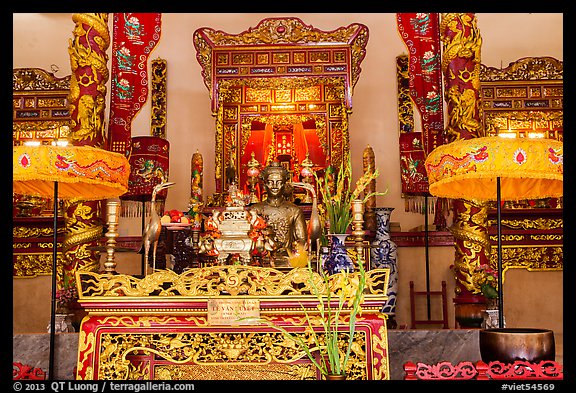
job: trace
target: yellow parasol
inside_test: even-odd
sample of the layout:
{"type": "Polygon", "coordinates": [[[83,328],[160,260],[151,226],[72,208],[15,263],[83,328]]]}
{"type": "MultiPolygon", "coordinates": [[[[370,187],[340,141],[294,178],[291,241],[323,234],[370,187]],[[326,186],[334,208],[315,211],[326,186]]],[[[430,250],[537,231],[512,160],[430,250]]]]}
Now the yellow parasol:
{"type": "Polygon", "coordinates": [[[117,197],[125,193],[128,189],[128,180],[130,173],[129,161],[122,155],[102,149],[89,146],[54,146],[50,145],[30,146],[13,146],[13,192],[21,194],[53,198],[54,204],[54,212],[52,280],[52,294],[51,313],[49,379],[53,377],[55,326],[57,255],[57,230],[58,198],[70,200],[97,200],[117,197]]]}
{"type": "Polygon", "coordinates": [[[13,192],[26,195],[40,196],[49,198],[53,196],[53,190],[52,183],[59,183],[58,197],[64,199],[98,200],[117,197],[127,192],[130,169],[128,160],[121,154],[89,146],[56,146],[43,145],[39,146],[13,146],[13,192]]]}
{"type": "Polygon", "coordinates": [[[455,199],[472,199],[480,201],[497,201],[498,261],[499,326],[503,328],[502,282],[501,237],[501,200],[517,200],[559,197],[563,196],[563,143],[553,139],[505,138],[496,136],[460,140],[437,147],[426,157],[425,166],[429,181],[429,191],[431,195],[455,199]]]}

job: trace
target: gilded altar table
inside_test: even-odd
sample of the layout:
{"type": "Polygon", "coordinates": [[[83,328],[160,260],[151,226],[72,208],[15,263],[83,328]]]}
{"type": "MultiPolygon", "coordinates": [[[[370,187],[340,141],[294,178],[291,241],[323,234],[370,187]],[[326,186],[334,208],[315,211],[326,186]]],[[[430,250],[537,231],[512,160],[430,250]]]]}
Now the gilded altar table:
{"type": "MultiPolygon", "coordinates": [[[[283,379],[320,380],[320,374],[302,350],[291,340],[287,339],[276,327],[281,327],[308,340],[313,328],[322,341],[322,331],[317,310],[319,301],[310,291],[307,281],[309,273],[307,268],[295,268],[287,272],[261,267],[230,265],[189,269],[180,274],[170,270],[160,270],[141,279],[130,276],[77,271],[79,302],[87,313],[80,326],[76,380],[144,380],[283,379]],[[267,320],[266,325],[249,319],[227,318],[226,313],[232,309],[237,317],[258,315],[258,321],[267,320]]],[[[388,340],[385,315],[379,311],[385,301],[389,273],[388,269],[374,269],[365,273],[367,282],[362,311],[356,322],[356,331],[347,370],[348,379],[389,379],[388,340]]],[[[341,316],[340,339],[344,345],[348,339],[348,311],[345,307],[341,316]]]]}

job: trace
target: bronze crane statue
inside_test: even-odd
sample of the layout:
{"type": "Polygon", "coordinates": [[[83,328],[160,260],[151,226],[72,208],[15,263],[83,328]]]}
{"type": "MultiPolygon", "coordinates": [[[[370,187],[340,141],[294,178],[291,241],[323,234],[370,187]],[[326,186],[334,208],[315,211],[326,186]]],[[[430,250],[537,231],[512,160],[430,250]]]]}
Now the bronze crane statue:
{"type": "Polygon", "coordinates": [[[166,188],[173,186],[175,182],[163,182],[156,185],[153,190],[151,200],[151,211],[150,218],[142,237],[142,249],[143,247],[145,261],[148,262],[148,257],[151,246],[152,246],[153,258],[153,266],[152,271],[155,272],[157,246],[161,231],[161,220],[155,206],[155,201],[157,193],[166,188]]]}
{"type": "Polygon", "coordinates": [[[300,182],[292,182],[293,187],[294,186],[303,188],[309,191],[312,195],[313,205],[312,203],[311,215],[307,227],[309,247],[310,248],[312,243],[316,242],[317,239],[319,239],[322,231],[321,223],[318,210],[317,201],[317,195],[316,190],[314,186],[308,183],[300,182]]]}

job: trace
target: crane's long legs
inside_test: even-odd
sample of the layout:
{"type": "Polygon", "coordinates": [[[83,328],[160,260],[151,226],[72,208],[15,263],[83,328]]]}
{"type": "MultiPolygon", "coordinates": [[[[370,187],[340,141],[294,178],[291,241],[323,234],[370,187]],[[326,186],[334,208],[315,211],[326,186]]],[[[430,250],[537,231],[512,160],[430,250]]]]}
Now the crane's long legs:
{"type": "Polygon", "coordinates": [[[148,268],[148,263],[149,247],[145,247],[144,258],[145,263],[144,264],[143,266],[144,270],[144,276],[148,275],[147,274],[148,268]]]}
{"type": "Polygon", "coordinates": [[[155,268],[156,262],[156,258],[157,242],[155,242],[153,246],[153,266],[152,273],[154,273],[156,269],[155,268]]]}

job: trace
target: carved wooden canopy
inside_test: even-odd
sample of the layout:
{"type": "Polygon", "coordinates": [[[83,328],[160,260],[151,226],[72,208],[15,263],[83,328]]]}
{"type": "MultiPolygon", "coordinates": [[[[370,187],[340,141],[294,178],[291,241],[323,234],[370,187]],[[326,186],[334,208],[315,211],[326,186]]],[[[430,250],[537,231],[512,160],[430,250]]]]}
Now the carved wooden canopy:
{"type": "Polygon", "coordinates": [[[68,97],[70,89],[70,75],[60,78],[45,70],[38,68],[14,68],[13,73],[13,144],[18,145],[29,140],[37,140],[47,144],[55,139],[67,137],[70,127],[70,118],[68,97]]]}
{"type": "Polygon", "coordinates": [[[480,73],[482,106],[483,112],[482,118],[487,135],[496,135],[502,133],[514,134],[519,137],[528,137],[530,133],[535,133],[542,137],[563,141],[563,62],[551,57],[526,57],[511,63],[504,69],[481,65],[480,73]]]}
{"type": "MultiPolygon", "coordinates": [[[[216,191],[224,191],[226,183],[222,178],[225,164],[233,163],[238,171],[240,186],[245,183],[246,165],[253,151],[260,163],[265,166],[266,160],[279,155],[274,149],[280,142],[275,139],[286,130],[291,138],[295,128],[304,136],[300,138],[305,146],[299,154],[293,153],[288,167],[296,173],[302,155],[308,151],[320,170],[330,163],[337,166],[349,151],[348,118],[352,105],[352,93],[361,71],[360,65],[365,56],[368,37],[368,27],[356,23],[330,31],[323,31],[304,24],[299,18],[269,18],[263,20],[256,26],[236,35],[208,28],[201,28],[195,31],[193,38],[205,85],[209,90],[213,114],[216,118],[215,165],[216,191]],[[264,146],[262,140],[271,142],[264,146]]],[[[297,146],[298,136],[293,141],[297,146]]]]}

